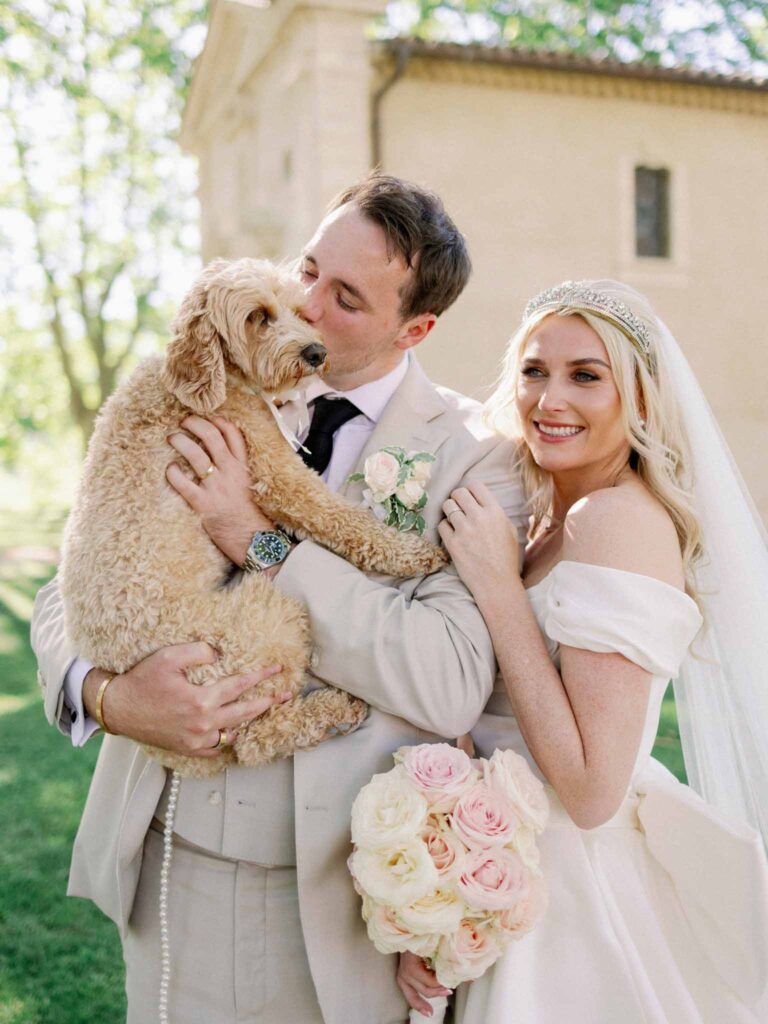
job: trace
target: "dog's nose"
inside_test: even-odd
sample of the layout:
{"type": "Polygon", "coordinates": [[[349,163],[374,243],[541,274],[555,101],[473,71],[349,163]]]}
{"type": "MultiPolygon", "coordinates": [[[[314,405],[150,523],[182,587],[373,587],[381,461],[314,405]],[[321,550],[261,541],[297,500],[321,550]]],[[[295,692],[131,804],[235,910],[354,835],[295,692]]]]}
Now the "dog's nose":
{"type": "Polygon", "coordinates": [[[302,357],[311,367],[318,367],[324,362],[327,354],[326,348],[321,343],[312,343],[304,348],[301,352],[302,357]]]}

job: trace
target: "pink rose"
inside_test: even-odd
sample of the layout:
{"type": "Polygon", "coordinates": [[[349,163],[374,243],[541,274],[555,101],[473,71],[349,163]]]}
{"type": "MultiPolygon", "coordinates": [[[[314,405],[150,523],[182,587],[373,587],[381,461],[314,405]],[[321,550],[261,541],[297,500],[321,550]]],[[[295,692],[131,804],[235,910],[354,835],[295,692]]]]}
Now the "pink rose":
{"type": "Polygon", "coordinates": [[[478,978],[501,956],[502,948],[497,933],[490,923],[481,922],[464,918],[456,932],[441,939],[435,960],[434,967],[439,982],[449,988],[455,988],[461,983],[478,978]]]}
{"type": "Polygon", "coordinates": [[[514,835],[521,823],[519,817],[508,800],[499,792],[482,783],[477,783],[460,797],[451,814],[451,825],[454,832],[470,847],[502,846],[512,841],[514,835]]]}
{"type": "Polygon", "coordinates": [[[497,925],[502,934],[506,937],[518,938],[532,930],[538,921],[545,913],[548,903],[548,891],[543,878],[535,877],[530,879],[527,890],[513,906],[502,911],[497,918],[497,925]]]}
{"type": "Polygon", "coordinates": [[[491,848],[470,851],[467,855],[462,872],[458,875],[457,885],[459,893],[470,908],[481,911],[493,911],[511,908],[528,893],[529,877],[521,860],[515,853],[507,849],[491,848]]]}
{"type": "Polygon", "coordinates": [[[502,750],[496,749],[489,761],[481,758],[481,764],[484,783],[507,798],[523,822],[529,825],[537,832],[541,832],[546,824],[549,812],[549,804],[543,784],[533,773],[526,759],[512,750],[502,750]]]}
{"type": "Polygon", "coordinates": [[[463,866],[466,854],[466,850],[463,843],[448,829],[442,816],[430,815],[426,826],[422,832],[421,836],[437,869],[441,885],[456,877],[460,872],[463,866]]]}
{"type": "Polygon", "coordinates": [[[395,755],[396,762],[401,762],[413,782],[426,799],[431,812],[446,812],[452,810],[458,798],[477,777],[477,772],[468,756],[462,750],[445,743],[439,743],[400,748],[395,755]]]}

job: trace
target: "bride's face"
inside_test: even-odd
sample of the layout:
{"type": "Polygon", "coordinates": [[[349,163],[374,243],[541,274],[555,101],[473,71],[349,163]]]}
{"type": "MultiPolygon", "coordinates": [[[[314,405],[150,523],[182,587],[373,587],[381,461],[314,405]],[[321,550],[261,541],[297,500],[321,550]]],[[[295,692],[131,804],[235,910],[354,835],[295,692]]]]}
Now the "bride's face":
{"type": "Polygon", "coordinates": [[[516,395],[516,406],[523,427],[524,437],[537,464],[546,471],[554,474],[582,470],[611,471],[612,467],[624,464],[629,454],[629,447],[621,420],[621,401],[604,344],[594,330],[579,315],[561,316],[551,315],[542,320],[529,337],[524,351],[516,395]]]}

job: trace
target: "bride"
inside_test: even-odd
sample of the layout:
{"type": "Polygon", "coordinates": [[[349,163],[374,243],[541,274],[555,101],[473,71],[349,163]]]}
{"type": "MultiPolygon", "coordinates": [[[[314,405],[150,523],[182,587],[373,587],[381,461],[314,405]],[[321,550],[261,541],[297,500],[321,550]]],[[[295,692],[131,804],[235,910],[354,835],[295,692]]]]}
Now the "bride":
{"type": "MultiPolygon", "coordinates": [[[[520,438],[520,462],[533,516],[521,572],[515,531],[487,489],[479,484],[455,491],[445,505],[440,535],[488,624],[501,670],[494,693],[472,736],[479,755],[490,756],[496,747],[516,749],[548,786],[552,815],[539,844],[550,908],[533,932],[512,945],[486,976],[456,992],[457,1024],[752,1024],[764,1020],[768,943],[768,873],[758,827],[768,836],[768,690],[766,686],[768,565],[764,534],[703,397],[674,339],[637,291],[612,281],[565,282],[530,301],[488,412],[497,429],[520,438]],[[677,676],[676,695],[688,775],[708,804],[651,758],[666,683],[677,676]]],[[[398,978],[410,1005],[429,1014],[425,999],[442,993],[434,975],[412,954],[403,955],[398,978]]]]}

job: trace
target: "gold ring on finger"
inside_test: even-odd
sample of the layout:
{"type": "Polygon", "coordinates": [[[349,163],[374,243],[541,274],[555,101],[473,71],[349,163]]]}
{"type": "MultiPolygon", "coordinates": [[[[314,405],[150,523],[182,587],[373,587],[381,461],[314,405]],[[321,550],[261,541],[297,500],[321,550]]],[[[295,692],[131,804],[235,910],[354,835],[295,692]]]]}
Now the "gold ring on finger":
{"type": "Polygon", "coordinates": [[[200,476],[200,479],[206,479],[214,473],[216,467],[212,462],[207,468],[200,476]]]}
{"type": "Polygon", "coordinates": [[[219,729],[219,733],[218,740],[213,749],[218,749],[230,745],[230,741],[228,729],[219,729]]]}

